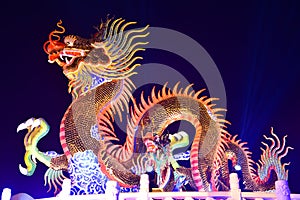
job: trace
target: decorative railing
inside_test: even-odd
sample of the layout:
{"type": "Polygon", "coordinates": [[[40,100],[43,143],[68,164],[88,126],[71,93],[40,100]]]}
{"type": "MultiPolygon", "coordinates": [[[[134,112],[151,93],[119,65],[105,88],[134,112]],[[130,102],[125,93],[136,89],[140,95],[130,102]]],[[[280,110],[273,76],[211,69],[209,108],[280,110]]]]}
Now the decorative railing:
{"type": "MultiPolygon", "coordinates": [[[[199,199],[211,200],[215,199],[238,200],[250,199],[257,200],[271,199],[284,200],[300,200],[300,194],[291,194],[288,186],[287,181],[281,180],[277,181],[275,186],[276,190],[273,192],[241,192],[239,187],[237,174],[233,173],[234,174],[230,174],[230,191],[226,192],[149,192],[149,186],[148,175],[142,175],[140,185],[140,191],[135,193],[119,193],[118,186],[116,182],[112,181],[107,182],[105,194],[81,195],[69,195],[70,191],[70,181],[67,179],[63,184],[62,190],[56,197],[36,199],[39,200],[175,200],[190,200],[199,199]]],[[[1,200],[11,200],[11,192],[9,188],[5,188],[2,193],[1,200]]]]}

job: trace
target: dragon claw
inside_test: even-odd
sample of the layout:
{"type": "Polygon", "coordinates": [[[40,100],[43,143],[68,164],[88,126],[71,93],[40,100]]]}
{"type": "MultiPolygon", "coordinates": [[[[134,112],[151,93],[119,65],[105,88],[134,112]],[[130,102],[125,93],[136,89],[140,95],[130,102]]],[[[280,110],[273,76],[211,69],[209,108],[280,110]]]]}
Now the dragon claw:
{"type": "Polygon", "coordinates": [[[36,120],[33,118],[28,119],[26,122],[20,124],[17,128],[17,132],[21,131],[22,130],[28,129],[30,127],[34,124],[36,120]]]}
{"type": "Polygon", "coordinates": [[[36,164],[37,163],[36,158],[34,155],[31,155],[31,157],[32,161],[36,164]]]}
{"type": "Polygon", "coordinates": [[[28,127],[24,124],[26,123],[24,123],[20,124],[17,128],[17,132],[18,132],[27,128],[28,127]]]}
{"type": "Polygon", "coordinates": [[[28,170],[25,168],[20,164],[19,165],[19,172],[20,170],[21,174],[26,175],[28,174],[28,170]]]}
{"type": "Polygon", "coordinates": [[[32,129],[40,126],[41,124],[41,120],[40,119],[36,119],[36,121],[35,119],[31,125],[31,127],[32,129]]]}

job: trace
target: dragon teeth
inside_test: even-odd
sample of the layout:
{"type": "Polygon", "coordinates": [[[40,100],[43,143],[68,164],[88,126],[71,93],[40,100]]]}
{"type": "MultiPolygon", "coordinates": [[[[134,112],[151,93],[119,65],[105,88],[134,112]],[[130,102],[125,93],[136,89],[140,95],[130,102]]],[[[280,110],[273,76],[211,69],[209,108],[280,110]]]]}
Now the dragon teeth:
{"type": "Polygon", "coordinates": [[[65,60],[68,65],[70,62],[66,56],[65,59],[65,60]]]}
{"type": "MultiPolygon", "coordinates": [[[[67,65],[68,64],[71,62],[68,60],[69,57],[65,55],[60,54],[59,56],[61,60],[65,61],[67,65]]],[[[72,59],[72,58],[71,57],[71,59],[72,59]]]]}

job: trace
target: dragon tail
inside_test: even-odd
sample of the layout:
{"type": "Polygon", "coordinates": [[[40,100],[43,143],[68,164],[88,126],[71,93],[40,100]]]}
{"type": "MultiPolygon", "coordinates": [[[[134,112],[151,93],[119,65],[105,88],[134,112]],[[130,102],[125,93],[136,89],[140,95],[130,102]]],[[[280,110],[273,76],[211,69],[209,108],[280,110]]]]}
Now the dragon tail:
{"type": "Polygon", "coordinates": [[[229,136],[226,140],[226,145],[224,150],[221,156],[223,157],[222,162],[218,164],[215,171],[214,182],[217,186],[219,190],[229,190],[229,172],[233,170],[228,169],[228,160],[231,160],[233,168],[238,167],[242,174],[243,183],[246,190],[257,191],[266,191],[275,189],[275,180],[287,180],[288,170],[284,169],[290,163],[282,163],[281,159],[288,154],[289,149],[293,149],[293,148],[285,146],[286,135],[283,139],[283,142],[281,143],[277,135],[273,131],[273,127],[271,130],[271,137],[264,136],[265,139],[271,141],[271,145],[270,146],[264,142],[261,143],[266,147],[261,149],[263,152],[260,159],[257,164],[257,170],[255,170],[254,165],[255,162],[251,159],[251,153],[247,147],[245,146],[246,142],[241,142],[241,140],[237,140],[237,135],[233,136],[229,136]]]}

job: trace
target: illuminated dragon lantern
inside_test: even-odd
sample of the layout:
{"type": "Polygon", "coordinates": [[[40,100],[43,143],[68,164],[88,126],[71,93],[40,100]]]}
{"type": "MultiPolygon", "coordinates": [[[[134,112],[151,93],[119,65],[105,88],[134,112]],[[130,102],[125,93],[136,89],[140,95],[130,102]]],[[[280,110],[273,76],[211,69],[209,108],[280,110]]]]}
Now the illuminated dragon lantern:
{"type": "Polygon", "coordinates": [[[61,39],[60,35],[66,32],[61,21],[57,23],[59,30],[55,30],[50,33],[49,40],[43,45],[50,63],[57,63],[62,69],[64,74],[69,80],[69,91],[73,97],[73,101],[65,113],[60,126],[60,141],[64,152],[61,156],[51,152],[42,152],[37,149],[37,142],[49,132],[49,126],[43,118],[36,119],[32,118],[19,125],[18,130],[28,129],[24,141],[26,150],[25,159],[26,169],[20,165],[20,171],[26,175],[32,175],[36,167],[36,159],[50,167],[45,174],[45,182],[56,189],[65,177],[63,171],[68,172],[72,181],[72,194],[89,193],[100,193],[104,191],[106,180],[115,180],[128,191],[138,190],[140,175],[149,172],[155,172],[157,186],[165,191],[170,191],[183,188],[187,185],[193,190],[205,191],[214,190],[229,190],[229,175],[235,168],[240,167],[244,182],[245,189],[260,191],[270,190],[274,188],[274,184],[277,179],[287,179],[286,164],[282,164],[281,160],[287,153],[290,148],[285,146],[285,137],[282,144],[276,135],[271,131],[272,137],[265,137],[272,145],[263,144],[267,147],[263,150],[260,162],[255,170],[248,150],[242,142],[233,137],[225,130],[227,122],[221,113],[225,109],[215,108],[214,98],[201,97],[202,90],[195,92],[191,90],[192,84],[183,89],[177,83],[171,90],[166,84],[159,90],[154,88],[148,98],[142,93],[138,99],[131,96],[135,87],[129,76],[135,75],[134,69],[140,65],[135,63],[140,57],[135,54],[143,50],[142,46],[148,42],[135,42],[136,38],[142,39],[148,36],[147,28],[124,30],[135,22],[125,23],[123,19],[109,20],[102,22],[92,38],[86,39],[73,35],[69,35],[61,39]],[[195,127],[195,133],[178,132],[172,134],[165,131],[170,124],[182,120],[190,122],[195,127]],[[119,136],[114,123],[116,115],[122,120],[122,116],[124,112],[128,113],[127,122],[126,139],[123,144],[118,143],[119,136]],[[183,154],[190,162],[189,166],[181,166],[179,161],[183,154]],[[174,154],[175,150],[181,148],[190,151],[174,154]],[[83,184],[86,188],[82,190],[83,184]]]}

